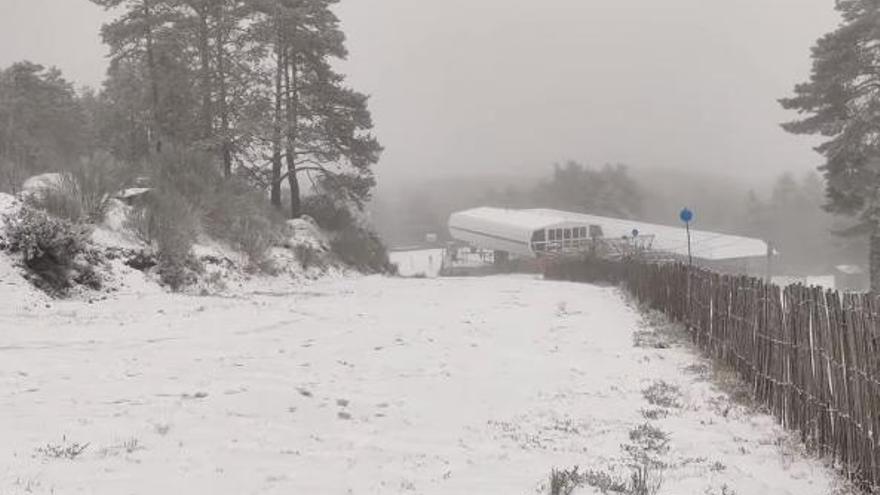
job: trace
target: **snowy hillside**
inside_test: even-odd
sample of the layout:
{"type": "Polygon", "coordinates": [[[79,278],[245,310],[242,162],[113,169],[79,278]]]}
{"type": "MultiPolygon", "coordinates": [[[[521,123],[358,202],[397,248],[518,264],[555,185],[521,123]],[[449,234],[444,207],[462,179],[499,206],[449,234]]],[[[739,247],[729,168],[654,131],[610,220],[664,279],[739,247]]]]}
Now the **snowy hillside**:
{"type": "MultiPolygon", "coordinates": [[[[279,277],[283,280],[297,282],[338,275],[348,270],[331,251],[328,236],[310,218],[305,217],[287,221],[279,235],[281,242],[267,250],[266,257],[272,268],[271,275],[257,273],[250,264],[245,253],[215,239],[202,235],[192,247],[192,255],[198,261],[201,271],[193,283],[183,288],[184,292],[194,294],[239,292],[254,284],[272,283],[262,279],[279,277]]],[[[155,248],[135,233],[129,223],[131,207],[118,200],[114,200],[101,223],[88,226],[88,262],[100,277],[102,285],[98,290],[76,285],[65,295],[83,300],[98,301],[119,293],[141,293],[162,290],[156,268],[155,248]]],[[[50,298],[27,281],[36,277],[24,265],[21,254],[4,250],[3,242],[6,217],[17,221],[22,217],[23,204],[20,199],[0,192],[0,297],[7,293],[4,300],[15,306],[42,304],[50,298]]]]}
{"type": "MultiPolygon", "coordinates": [[[[71,300],[33,308],[0,305],[0,493],[191,494],[293,493],[316,494],[547,494],[550,470],[577,466],[628,480],[627,451],[638,431],[656,431],[668,442],[654,453],[666,464],[660,494],[830,494],[837,488],[834,475],[819,461],[803,457],[793,440],[769,417],[733,403],[712,381],[707,364],[643,321],[615,289],[516,277],[416,280],[373,277],[319,281],[293,288],[278,283],[230,297],[194,297],[157,292],[124,294],[97,306],[71,300]]],[[[600,493],[584,486],[579,494],[600,493]]]]}

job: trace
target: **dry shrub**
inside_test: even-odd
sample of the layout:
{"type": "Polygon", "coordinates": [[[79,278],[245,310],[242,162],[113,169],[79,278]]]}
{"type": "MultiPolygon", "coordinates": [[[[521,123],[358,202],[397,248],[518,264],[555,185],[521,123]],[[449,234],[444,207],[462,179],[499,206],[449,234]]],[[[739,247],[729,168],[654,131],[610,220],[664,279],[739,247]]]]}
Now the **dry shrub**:
{"type": "Polygon", "coordinates": [[[79,188],[73,175],[65,172],[58,175],[58,180],[53,184],[47,184],[39,190],[25,197],[26,203],[33,208],[41,210],[56,218],[79,224],[85,218],[83,203],[80,197],[79,188]]]}
{"type": "Polygon", "coordinates": [[[118,162],[107,153],[98,153],[90,157],[85,158],[69,169],[58,174],[58,180],[53,183],[47,183],[44,187],[30,195],[27,200],[30,205],[43,210],[56,217],[77,223],[81,222],[96,223],[103,221],[113,196],[122,188],[128,167],[118,162]]]}
{"type": "Polygon", "coordinates": [[[82,160],[71,170],[70,175],[73,179],[85,218],[89,223],[100,223],[104,219],[113,196],[122,189],[130,172],[130,167],[116,160],[108,153],[100,152],[82,160]]]}

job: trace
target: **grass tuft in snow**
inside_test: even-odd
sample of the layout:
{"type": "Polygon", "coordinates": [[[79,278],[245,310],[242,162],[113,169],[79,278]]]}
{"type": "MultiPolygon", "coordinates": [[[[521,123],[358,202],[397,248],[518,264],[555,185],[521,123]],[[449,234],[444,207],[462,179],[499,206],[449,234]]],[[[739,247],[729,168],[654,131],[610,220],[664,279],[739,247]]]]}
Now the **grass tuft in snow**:
{"type": "Polygon", "coordinates": [[[669,435],[659,428],[648,423],[636,427],[629,432],[630,443],[622,446],[629,458],[629,466],[631,473],[627,493],[633,495],[655,495],[663,484],[663,469],[667,466],[663,459],[669,450],[669,435]]]}
{"type": "Polygon", "coordinates": [[[577,488],[585,483],[583,475],[579,473],[579,469],[576,465],[572,470],[564,469],[561,470],[553,469],[550,476],[550,486],[549,495],[570,495],[577,488]]]}
{"type": "Polygon", "coordinates": [[[668,445],[669,441],[668,434],[659,428],[648,423],[645,423],[633,429],[629,432],[629,436],[631,444],[624,446],[624,450],[634,457],[651,456],[653,460],[656,460],[656,456],[664,455],[669,449],[668,445]]]}
{"type": "Polygon", "coordinates": [[[662,380],[658,380],[642,391],[643,397],[652,405],[667,408],[681,408],[681,399],[682,395],[680,387],[668,383],[662,380]]]}
{"type": "Polygon", "coordinates": [[[621,462],[629,473],[629,478],[625,479],[603,470],[588,470],[581,472],[577,466],[571,469],[553,469],[550,476],[549,491],[550,495],[569,495],[578,487],[589,486],[603,494],[654,495],[658,493],[663,483],[663,471],[666,466],[664,458],[669,453],[669,434],[657,427],[646,422],[629,431],[629,443],[620,446],[625,455],[621,462]]]}
{"type": "Polygon", "coordinates": [[[90,445],[90,443],[81,444],[77,442],[72,443],[68,443],[66,437],[64,437],[61,444],[54,444],[50,443],[42,447],[36,448],[36,453],[47,458],[72,460],[83,454],[90,445]]]}
{"type": "Polygon", "coordinates": [[[660,468],[649,464],[632,465],[629,480],[622,479],[621,477],[602,470],[588,470],[581,473],[576,465],[573,469],[551,470],[549,488],[549,495],[571,495],[578,488],[588,486],[604,494],[637,495],[656,495],[663,484],[660,468]]]}
{"type": "Polygon", "coordinates": [[[662,485],[662,473],[659,468],[648,463],[634,466],[629,487],[627,493],[630,495],[654,495],[658,493],[662,485]]]}
{"type": "Polygon", "coordinates": [[[103,457],[119,456],[124,453],[129,455],[141,450],[145,450],[145,447],[141,444],[139,439],[135,437],[131,437],[112,446],[102,448],[98,453],[103,457]]]}
{"type": "Polygon", "coordinates": [[[652,420],[664,419],[669,415],[669,411],[664,408],[644,408],[640,410],[642,415],[645,419],[652,420]]]}

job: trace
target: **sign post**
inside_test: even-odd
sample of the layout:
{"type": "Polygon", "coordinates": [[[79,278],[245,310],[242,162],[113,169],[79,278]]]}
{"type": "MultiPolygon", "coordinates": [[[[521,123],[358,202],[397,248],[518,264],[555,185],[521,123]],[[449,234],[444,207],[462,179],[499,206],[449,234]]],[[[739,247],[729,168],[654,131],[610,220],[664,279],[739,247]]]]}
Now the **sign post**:
{"type": "Polygon", "coordinates": [[[686,225],[687,238],[688,254],[689,266],[693,265],[692,264],[691,238],[690,229],[690,224],[694,217],[694,215],[692,211],[686,207],[681,210],[680,214],[680,218],[686,225]]]}
{"type": "Polygon", "coordinates": [[[681,210],[679,217],[686,225],[688,251],[688,261],[689,261],[687,273],[687,281],[686,292],[688,315],[686,323],[689,330],[691,327],[689,319],[690,318],[691,298],[691,283],[692,261],[691,243],[690,224],[694,217],[693,212],[686,207],[681,210]]]}

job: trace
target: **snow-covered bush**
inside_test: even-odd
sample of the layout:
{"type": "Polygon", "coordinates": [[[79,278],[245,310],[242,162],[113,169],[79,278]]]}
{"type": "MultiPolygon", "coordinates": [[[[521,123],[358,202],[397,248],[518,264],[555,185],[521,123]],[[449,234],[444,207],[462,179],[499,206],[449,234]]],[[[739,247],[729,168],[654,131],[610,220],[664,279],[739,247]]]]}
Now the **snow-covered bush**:
{"type": "Polygon", "coordinates": [[[239,180],[234,179],[221,182],[216,189],[204,198],[202,218],[206,233],[214,238],[226,241],[246,254],[252,266],[266,272],[272,272],[273,268],[266,254],[271,247],[280,243],[284,224],[282,215],[273,209],[263,194],[253,190],[252,186],[239,180]]]}
{"type": "Polygon", "coordinates": [[[197,214],[187,199],[173,192],[155,191],[144,204],[130,211],[127,225],[140,239],[155,248],[157,256],[157,271],[163,283],[176,290],[195,282],[200,267],[192,252],[192,247],[197,237],[199,226],[197,214]]]}
{"type": "Polygon", "coordinates": [[[22,262],[35,277],[34,282],[41,288],[53,294],[63,294],[75,283],[86,285],[97,289],[100,285],[100,280],[88,261],[83,259],[88,251],[89,229],[63,219],[53,217],[44,212],[28,206],[23,206],[16,215],[4,217],[3,239],[2,244],[5,250],[22,255],[22,262]]]}
{"type": "Polygon", "coordinates": [[[370,273],[392,273],[396,270],[389,260],[387,249],[378,234],[364,227],[352,226],[337,233],[335,238],[331,240],[331,249],[344,263],[356,269],[370,273]]]}
{"type": "Polygon", "coordinates": [[[387,249],[378,235],[368,227],[362,212],[353,204],[338,200],[328,193],[324,193],[306,197],[303,202],[304,217],[311,219],[317,226],[329,233],[331,249],[342,262],[358,270],[370,273],[393,273],[395,269],[388,257],[387,249]]]}
{"type": "Polygon", "coordinates": [[[330,231],[340,231],[356,224],[355,217],[347,206],[337,201],[327,194],[317,194],[303,198],[302,205],[302,213],[310,217],[323,229],[330,231]]]}
{"type": "MultiPolygon", "coordinates": [[[[145,205],[144,210],[156,209],[164,197],[174,196],[186,211],[187,220],[179,228],[184,228],[192,235],[193,241],[200,233],[228,243],[246,254],[252,266],[265,271],[272,271],[267,252],[273,245],[280,244],[284,218],[272,208],[264,194],[242,178],[226,178],[221,175],[219,165],[213,156],[196,150],[172,149],[157,157],[151,171],[151,182],[154,188],[156,198],[145,205]]],[[[141,215],[150,215],[149,211],[140,211],[141,215]]],[[[137,219],[135,223],[146,223],[137,219]]]]}

